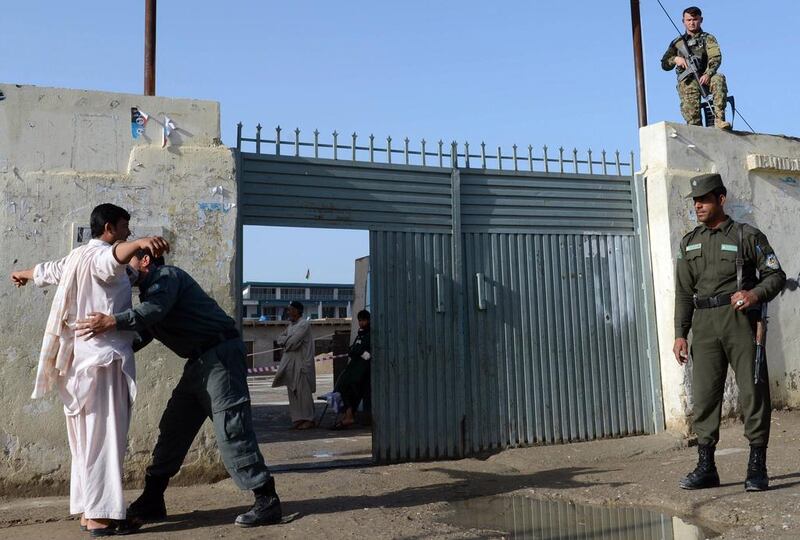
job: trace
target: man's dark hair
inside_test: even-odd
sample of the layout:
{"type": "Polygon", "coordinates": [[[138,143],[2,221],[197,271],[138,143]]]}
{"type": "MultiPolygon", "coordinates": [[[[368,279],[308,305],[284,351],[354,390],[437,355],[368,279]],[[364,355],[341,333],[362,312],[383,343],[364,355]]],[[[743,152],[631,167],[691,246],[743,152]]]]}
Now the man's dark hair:
{"type": "Polygon", "coordinates": [[[106,222],[116,226],[121,219],[130,220],[130,214],[124,209],[118,206],[109,203],[105,203],[97,206],[93,209],[90,218],[90,225],[92,238],[98,238],[104,233],[106,222]]]}
{"type": "Polygon", "coordinates": [[[716,188],[711,192],[717,199],[721,196],[727,196],[727,188],[724,186],[720,186],[716,188]]]}
{"type": "Polygon", "coordinates": [[[370,312],[366,310],[362,310],[358,312],[357,316],[357,320],[365,320],[369,321],[371,316],[370,317],[370,312]]]}
{"type": "Polygon", "coordinates": [[[138,249],[135,256],[139,259],[143,258],[146,254],[150,258],[151,264],[159,267],[165,265],[165,260],[163,256],[153,257],[149,249],[138,249]]]}
{"type": "Polygon", "coordinates": [[[702,17],[702,12],[700,8],[695,6],[689,6],[691,7],[687,7],[683,12],[683,15],[689,14],[690,16],[695,17],[702,17]]]}

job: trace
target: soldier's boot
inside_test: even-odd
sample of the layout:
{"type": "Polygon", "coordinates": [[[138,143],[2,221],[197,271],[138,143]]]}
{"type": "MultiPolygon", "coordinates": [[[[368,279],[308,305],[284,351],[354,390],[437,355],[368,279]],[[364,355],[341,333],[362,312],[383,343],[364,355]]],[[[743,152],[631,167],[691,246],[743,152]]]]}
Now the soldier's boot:
{"type": "Polygon", "coordinates": [[[715,117],[715,127],[724,130],[730,130],[732,127],[730,123],[726,121],[724,113],[723,113],[715,117]]]}
{"type": "Polygon", "coordinates": [[[720,486],[720,479],[715,464],[714,455],[715,447],[711,445],[698,445],[698,463],[695,469],[679,482],[679,488],[690,490],[702,489],[720,486]]]}
{"type": "Polygon", "coordinates": [[[749,492],[768,490],[769,484],[769,479],[766,466],[766,446],[750,446],[750,456],[747,468],[747,473],[745,483],[745,490],[749,492]]]}
{"type": "Polygon", "coordinates": [[[264,525],[276,524],[280,522],[282,518],[282,512],[280,500],[275,490],[274,478],[270,477],[267,482],[261,487],[254,490],[255,500],[254,505],[247,512],[236,517],[235,524],[241,527],[252,527],[264,525]]]}
{"type": "Polygon", "coordinates": [[[170,477],[146,475],[144,491],[128,508],[127,513],[127,518],[132,526],[140,526],[144,523],[154,521],[164,520],[167,516],[164,495],[170,477]]]}

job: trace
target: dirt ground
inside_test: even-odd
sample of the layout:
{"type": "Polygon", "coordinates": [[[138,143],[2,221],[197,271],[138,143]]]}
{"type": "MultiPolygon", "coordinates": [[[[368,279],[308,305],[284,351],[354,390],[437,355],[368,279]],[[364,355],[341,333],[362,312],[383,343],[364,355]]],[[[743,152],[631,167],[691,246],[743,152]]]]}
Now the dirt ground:
{"type": "MultiPolygon", "coordinates": [[[[740,423],[723,428],[717,459],[722,488],[689,492],[678,489],[677,481],[695,465],[696,449],[670,434],[508,450],[487,458],[380,466],[364,465],[363,457],[369,448],[369,431],[331,432],[320,429],[303,441],[281,436],[277,415],[273,419],[275,440],[262,446],[271,463],[281,462],[274,475],[285,513],[300,512],[302,516],[290,524],[243,530],[232,525],[235,516],[249,507],[252,495],[238,491],[230,479],[209,485],[170,488],[167,492],[168,518],[165,522],[147,525],[135,537],[172,539],[255,538],[502,538],[503,533],[461,528],[445,523],[454,511],[450,503],[479,497],[516,495],[619,507],[643,506],[704,524],[727,539],[762,538],[800,538],[800,411],[774,412],[768,464],[773,488],[765,493],[745,493],[742,486],[748,454],[740,423]],[[348,467],[329,469],[327,461],[349,460],[348,467]],[[334,449],[315,458],[313,448],[334,449]]],[[[44,538],[87,538],[69,516],[66,496],[30,499],[0,499],[0,537],[6,540],[44,538]]],[[[136,490],[125,493],[129,501],[139,495],[136,490]]],[[[271,416],[257,406],[263,420],[271,416]]],[[[265,408],[271,400],[262,399],[265,408]]]]}

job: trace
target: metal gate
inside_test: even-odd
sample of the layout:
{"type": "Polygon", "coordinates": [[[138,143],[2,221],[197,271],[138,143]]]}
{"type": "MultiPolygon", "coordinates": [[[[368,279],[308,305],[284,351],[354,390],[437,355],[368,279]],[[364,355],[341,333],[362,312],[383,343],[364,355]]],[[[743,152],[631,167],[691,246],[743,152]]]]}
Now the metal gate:
{"type": "Polygon", "coordinates": [[[663,421],[643,194],[632,173],[632,163],[605,157],[579,159],[575,150],[570,159],[549,157],[547,147],[537,156],[529,145],[526,156],[485,153],[470,153],[469,144],[412,148],[406,138],[402,147],[376,146],[371,135],[367,145],[358,145],[356,133],[343,145],[335,132],[331,143],[321,143],[316,131],[312,142],[303,142],[297,129],[292,141],[281,140],[280,127],[270,138],[262,138],[260,125],[254,138],[243,137],[241,123],[237,136],[240,233],[243,225],[309,226],[369,230],[373,324],[373,456],[383,462],[463,456],[490,449],[544,442],[562,442],[659,431],[663,421]]]}

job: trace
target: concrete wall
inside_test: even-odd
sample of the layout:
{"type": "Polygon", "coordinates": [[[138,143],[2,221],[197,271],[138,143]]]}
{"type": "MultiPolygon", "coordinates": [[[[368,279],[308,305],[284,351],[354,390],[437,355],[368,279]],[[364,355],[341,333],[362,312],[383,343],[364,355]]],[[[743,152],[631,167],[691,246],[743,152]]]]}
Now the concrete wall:
{"type": "MultiPolygon", "coordinates": [[[[800,140],[781,136],[748,134],[674,124],[660,123],[641,128],[640,135],[642,173],[646,176],[647,197],[665,414],[668,429],[687,432],[691,413],[690,368],[684,369],[675,362],[672,350],[674,339],[674,267],[676,253],[681,237],[697,225],[689,193],[688,178],[702,173],[719,172],[729,191],[726,210],[733,219],[751,224],[767,235],[789,279],[786,290],[770,305],[768,356],[772,400],[775,407],[800,405],[800,313],[800,295],[797,291],[800,269],[800,249],[795,234],[800,207],[800,140]]],[[[735,414],[737,393],[729,372],[723,415],[735,414]]]]}
{"type": "MultiPolygon", "coordinates": [[[[0,183],[3,203],[0,213],[0,273],[3,277],[0,296],[3,313],[0,323],[0,491],[4,494],[64,491],[69,475],[69,455],[63,411],[56,397],[34,401],[30,400],[41,338],[53,291],[29,286],[17,291],[7,278],[12,270],[30,267],[38,261],[61,257],[71,248],[71,224],[88,225],[90,210],[98,203],[111,202],[129,209],[133,231],[160,231],[172,241],[173,250],[167,260],[188,270],[230,313],[234,313],[235,205],[235,163],[231,150],[221,145],[219,104],[211,102],[0,84],[4,99],[0,100],[0,183]],[[142,137],[136,140],[131,137],[131,109],[135,105],[152,116],[142,137]],[[166,148],[161,148],[161,120],[166,113],[178,126],[166,148]]],[[[139,395],[134,407],[126,468],[129,484],[141,477],[154,444],[159,416],[182,370],[183,361],[156,343],[137,355],[139,395]]],[[[202,430],[181,474],[183,480],[217,478],[224,474],[218,460],[211,429],[202,430]]]]}

